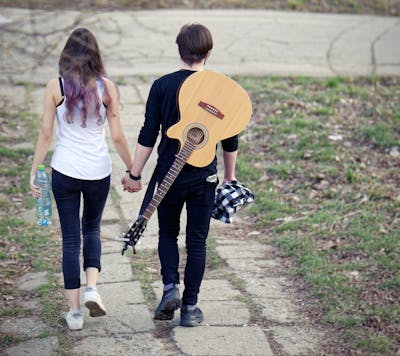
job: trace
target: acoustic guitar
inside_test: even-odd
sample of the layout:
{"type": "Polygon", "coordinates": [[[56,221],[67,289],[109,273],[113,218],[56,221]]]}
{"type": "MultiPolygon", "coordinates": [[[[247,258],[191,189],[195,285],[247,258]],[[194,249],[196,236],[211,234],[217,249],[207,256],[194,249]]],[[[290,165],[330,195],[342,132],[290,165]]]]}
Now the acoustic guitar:
{"type": "Polygon", "coordinates": [[[130,245],[135,253],[135,246],[144,232],[147,222],[150,218],[166,194],[183,167],[186,163],[198,167],[204,167],[211,163],[215,156],[217,143],[222,140],[233,136],[244,130],[252,116],[252,105],[249,97],[245,90],[236,82],[223,74],[208,70],[191,74],[182,84],[178,93],[178,105],[180,116],[179,121],[168,129],[166,134],[170,138],[179,140],[180,148],[174,161],[142,215],[140,215],[127,232],[116,239],[125,242],[122,255],[130,245]]]}

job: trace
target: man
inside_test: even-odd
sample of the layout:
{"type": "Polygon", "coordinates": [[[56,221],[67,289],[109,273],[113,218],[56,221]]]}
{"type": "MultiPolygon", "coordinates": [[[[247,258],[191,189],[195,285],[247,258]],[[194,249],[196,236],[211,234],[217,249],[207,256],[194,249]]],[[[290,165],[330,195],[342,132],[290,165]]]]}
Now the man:
{"type": "MultiPolygon", "coordinates": [[[[185,164],[182,170],[158,207],[159,239],[158,250],[161,267],[161,273],[164,286],[162,299],[155,312],[154,320],[171,320],[174,316],[174,311],[181,307],[180,326],[197,326],[203,321],[203,313],[197,306],[198,296],[206,262],[206,239],[208,234],[216,187],[218,183],[216,157],[209,165],[200,168],[185,164]],[[184,277],[184,289],[181,301],[177,285],[181,282],[178,270],[179,262],[179,251],[177,241],[180,228],[180,214],[185,203],[187,211],[186,240],[187,258],[184,277]]],[[[176,39],[181,60],[181,69],[163,76],[155,81],[151,88],[146,106],[145,120],[139,135],[132,168],[123,179],[124,189],[130,191],[142,190],[141,173],[152,151],[161,127],[161,139],[158,149],[158,159],[156,169],[157,181],[160,183],[172,164],[179,149],[179,141],[168,138],[166,134],[167,129],[179,120],[179,111],[177,105],[177,94],[183,81],[195,72],[203,70],[206,61],[210,55],[213,44],[211,33],[206,27],[200,24],[191,24],[182,27],[176,39]]],[[[224,168],[224,182],[236,180],[235,171],[238,143],[237,135],[222,141],[224,168]]]]}

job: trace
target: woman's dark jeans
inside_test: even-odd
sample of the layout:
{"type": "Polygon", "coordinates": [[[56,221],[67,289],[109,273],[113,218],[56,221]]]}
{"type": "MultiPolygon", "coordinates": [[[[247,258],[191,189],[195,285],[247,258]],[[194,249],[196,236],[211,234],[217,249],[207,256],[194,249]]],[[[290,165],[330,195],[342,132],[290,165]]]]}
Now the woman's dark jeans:
{"type": "Polygon", "coordinates": [[[89,267],[95,267],[101,270],[100,258],[101,253],[100,227],[102,215],[107,198],[110,186],[110,176],[99,180],[84,180],[72,178],[62,174],[58,171],[52,170],[52,188],[58,211],[60,220],[62,236],[62,266],[64,278],[64,285],[65,289],[75,289],[80,288],[81,284],[80,277],[80,256],[81,234],[80,207],[81,193],[83,197],[82,227],[83,247],[83,266],[84,270],[89,267]]]}
{"type": "Polygon", "coordinates": [[[183,304],[194,305],[197,303],[198,295],[205,268],[206,258],[206,240],[208,235],[211,215],[212,211],[217,183],[209,183],[205,178],[193,182],[182,184],[173,184],[158,207],[159,235],[158,251],[161,264],[161,273],[164,284],[174,283],[179,285],[179,253],[177,240],[180,229],[180,216],[184,203],[186,203],[187,216],[186,235],[186,245],[187,257],[184,278],[184,284],[185,286],[182,299],[183,304]]]}

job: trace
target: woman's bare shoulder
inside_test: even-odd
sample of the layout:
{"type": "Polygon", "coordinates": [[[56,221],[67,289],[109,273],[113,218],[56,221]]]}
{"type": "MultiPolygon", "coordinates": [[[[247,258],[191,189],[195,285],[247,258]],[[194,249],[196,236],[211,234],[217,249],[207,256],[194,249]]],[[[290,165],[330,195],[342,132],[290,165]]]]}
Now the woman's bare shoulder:
{"type": "Polygon", "coordinates": [[[46,89],[47,95],[51,95],[55,104],[59,103],[62,99],[61,87],[60,86],[59,77],[56,77],[51,79],[47,82],[46,89]]]}
{"type": "Polygon", "coordinates": [[[107,89],[108,90],[116,90],[117,87],[116,86],[115,82],[108,78],[104,77],[103,78],[104,82],[107,89]]]}
{"type": "Polygon", "coordinates": [[[59,85],[59,77],[55,77],[51,79],[47,82],[47,83],[46,87],[51,90],[53,90],[59,87],[60,83],[59,85]]]}

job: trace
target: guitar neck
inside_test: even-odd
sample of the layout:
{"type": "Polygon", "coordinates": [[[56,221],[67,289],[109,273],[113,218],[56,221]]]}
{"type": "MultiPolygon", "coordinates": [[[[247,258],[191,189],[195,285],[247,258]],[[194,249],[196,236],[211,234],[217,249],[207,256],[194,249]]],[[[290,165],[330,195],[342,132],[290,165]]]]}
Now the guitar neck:
{"type": "Polygon", "coordinates": [[[168,191],[190,156],[197,146],[188,141],[186,141],[177,155],[172,165],[162,181],[152,199],[148,205],[143,213],[143,217],[148,221],[152,215],[168,191]]]}

